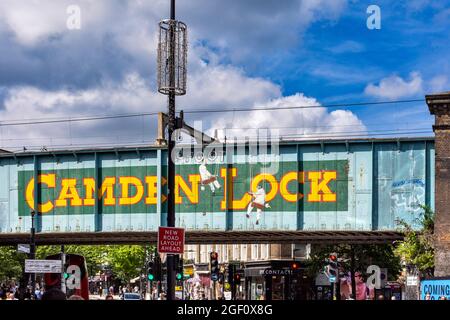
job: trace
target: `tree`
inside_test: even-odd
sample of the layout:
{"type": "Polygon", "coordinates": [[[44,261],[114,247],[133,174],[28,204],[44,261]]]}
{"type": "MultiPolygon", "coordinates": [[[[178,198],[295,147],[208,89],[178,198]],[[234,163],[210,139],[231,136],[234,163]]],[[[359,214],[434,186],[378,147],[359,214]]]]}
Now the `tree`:
{"type": "Polygon", "coordinates": [[[110,265],[114,274],[123,281],[128,282],[132,279],[140,275],[141,273],[139,269],[143,269],[148,252],[144,246],[136,245],[118,245],[116,246],[109,246],[107,249],[107,258],[106,262],[110,265]]]}
{"type": "MultiPolygon", "coordinates": [[[[88,275],[94,275],[102,270],[102,266],[106,261],[105,254],[107,250],[107,246],[101,246],[79,245],[66,245],[65,248],[65,253],[70,254],[77,254],[82,256],[85,258],[88,270],[88,275]]],[[[37,259],[45,259],[47,256],[59,253],[61,252],[61,246],[37,246],[37,259]]]]}
{"type": "Polygon", "coordinates": [[[402,260],[405,265],[414,266],[419,270],[421,277],[432,277],[434,272],[434,249],[433,242],[435,213],[427,206],[420,206],[423,210],[417,220],[419,227],[417,231],[409,224],[403,220],[399,220],[400,229],[405,235],[404,240],[399,242],[395,250],[395,254],[402,260]]]}
{"type": "MultiPolygon", "coordinates": [[[[85,258],[89,275],[95,275],[103,271],[106,265],[110,266],[113,274],[124,282],[128,282],[132,279],[140,275],[139,269],[143,269],[149,250],[153,250],[153,247],[148,247],[137,245],[119,245],[101,246],[65,245],[65,253],[70,254],[77,254],[81,255],[85,258]]],[[[3,280],[16,278],[17,279],[21,277],[23,272],[24,262],[26,255],[18,253],[15,247],[0,247],[0,281],[3,280]]],[[[37,246],[36,253],[36,259],[45,259],[47,256],[57,254],[61,252],[61,247],[54,245],[52,246],[37,246]]]]}
{"type": "Polygon", "coordinates": [[[0,247],[0,282],[9,279],[18,279],[22,277],[23,271],[24,261],[26,257],[26,254],[18,253],[16,247],[0,247]]]}
{"type": "Polygon", "coordinates": [[[376,265],[382,268],[388,268],[388,280],[396,280],[401,270],[400,260],[394,253],[394,246],[391,244],[356,244],[352,245],[346,244],[340,244],[338,245],[331,245],[322,247],[311,256],[308,272],[311,276],[313,276],[322,271],[326,260],[329,257],[330,253],[336,253],[339,260],[339,265],[343,272],[347,272],[351,271],[351,264],[352,248],[354,251],[354,271],[358,271],[364,274],[370,265],[376,265]]]}

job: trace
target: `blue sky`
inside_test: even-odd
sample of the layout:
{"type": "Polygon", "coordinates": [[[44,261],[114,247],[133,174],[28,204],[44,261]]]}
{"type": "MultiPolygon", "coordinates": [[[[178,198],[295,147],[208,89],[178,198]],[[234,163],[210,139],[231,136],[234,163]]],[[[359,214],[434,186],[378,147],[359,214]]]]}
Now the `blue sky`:
{"type": "MultiPolygon", "coordinates": [[[[450,90],[450,1],[413,1],[275,0],[220,1],[216,0],[178,0],[178,18],[187,23],[189,30],[189,61],[188,94],[178,99],[178,106],[184,110],[268,106],[288,106],[421,99],[428,93],[450,90]],[[381,10],[381,30],[369,30],[366,25],[368,5],[378,5],[381,10]]],[[[3,0],[0,5],[0,115],[3,120],[55,118],[164,111],[167,100],[156,92],[156,37],[158,20],[167,17],[169,0],[79,0],[54,2],[50,0],[3,0]],[[81,30],[69,30],[66,26],[68,5],[78,5],[81,11],[81,30]]],[[[432,119],[425,104],[421,103],[351,108],[315,109],[291,111],[212,114],[189,116],[189,121],[204,120],[203,127],[213,130],[234,127],[286,128],[282,132],[313,136],[339,133],[343,135],[351,128],[357,134],[384,133],[378,130],[416,129],[425,128],[431,134],[432,119]]],[[[84,123],[65,123],[49,126],[6,126],[0,132],[2,147],[11,149],[36,148],[42,145],[58,146],[108,143],[112,140],[126,144],[132,141],[147,141],[155,135],[156,119],[151,117],[84,123]]],[[[234,129],[239,134],[252,134],[234,129]]]]}

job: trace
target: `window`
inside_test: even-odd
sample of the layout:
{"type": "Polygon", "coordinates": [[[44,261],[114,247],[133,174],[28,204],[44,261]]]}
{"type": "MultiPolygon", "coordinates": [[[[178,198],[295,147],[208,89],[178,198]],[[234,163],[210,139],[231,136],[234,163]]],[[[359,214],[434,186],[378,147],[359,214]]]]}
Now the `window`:
{"type": "Polygon", "coordinates": [[[248,245],[245,244],[241,245],[240,252],[241,250],[241,256],[240,254],[241,261],[246,261],[248,260],[247,251],[247,246],[248,245]]]}
{"type": "Polygon", "coordinates": [[[201,245],[200,248],[200,263],[204,263],[208,262],[209,252],[208,254],[208,249],[207,245],[201,245]]]}
{"type": "Polygon", "coordinates": [[[251,247],[251,259],[254,260],[258,260],[259,258],[259,245],[257,244],[253,244],[251,247]]]}
{"type": "Polygon", "coordinates": [[[228,246],[226,245],[222,245],[222,262],[228,262],[228,246]]]}
{"type": "Polygon", "coordinates": [[[260,256],[262,260],[268,260],[269,258],[269,251],[270,245],[268,244],[261,244],[261,249],[260,256]]]}
{"type": "Polygon", "coordinates": [[[232,259],[236,261],[239,261],[240,259],[240,246],[236,244],[234,244],[233,247],[233,257],[232,259]]]}

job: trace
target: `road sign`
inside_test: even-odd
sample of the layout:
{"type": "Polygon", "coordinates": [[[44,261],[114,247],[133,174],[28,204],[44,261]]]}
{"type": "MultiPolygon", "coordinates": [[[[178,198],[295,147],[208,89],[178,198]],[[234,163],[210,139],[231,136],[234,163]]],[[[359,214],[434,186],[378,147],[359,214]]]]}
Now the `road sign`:
{"type": "Polygon", "coordinates": [[[61,273],[62,271],[62,261],[60,260],[34,260],[26,259],[25,262],[25,272],[28,273],[61,273]]]}
{"type": "Polygon", "coordinates": [[[183,289],[183,287],[181,286],[176,286],[175,289],[177,291],[182,291],[183,289]]]}
{"type": "Polygon", "coordinates": [[[159,226],[158,235],[158,253],[175,254],[183,254],[184,252],[185,232],[184,228],[160,227],[159,226]]]}
{"type": "Polygon", "coordinates": [[[418,277],[416,276],[407,276],[407,286],[417,286],[418,284],[418,277]]]}
{"type": "Polygon", "coordinates": [[[28,244],[18,244],[17,251],[22,253],[26,253],[29,254],[30,252],[30,245],[28,244]]]}
{"type": "Polygon", "coordinates": [[[211,274],[211,280],[214,281],[218,281],[219,277],[220,276],[216,273],[212,273],[214,274],[211,274]]]}

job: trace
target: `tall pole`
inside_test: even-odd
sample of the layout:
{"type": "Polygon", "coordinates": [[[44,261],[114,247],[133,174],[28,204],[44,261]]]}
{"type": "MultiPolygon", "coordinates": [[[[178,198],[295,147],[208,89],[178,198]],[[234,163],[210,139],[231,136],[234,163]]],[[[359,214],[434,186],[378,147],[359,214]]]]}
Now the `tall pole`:
{"type": "Polygon", "coordinates": [[[357,297],[356,294],[356,290],[355,271],[355,250],[353,245],[351,245],[351,268],[350,266],[351,272],[351,281],[352,293],[352,297],[355,301],[357,297]]]}
{"type": "Polygon", "coordinates": [[[61,271],[61,291],[65,293],[67,292],[66,287],[66,280],[64,276],[65,274],[66,255],[65,254],[65,246],[63,245],[61,245],[61,262],[62,266],[61,271]]]}
{"type": "MultiPolygon", "coordinates": [[[[173,136],[175,128],[175,50],[175,34],[174,30],[175,12],[175,0],[171,0],[170,19],[171,20],[169,34],[170,38],[169,53],[169,74],[170,90],[168,98],[168,119],[169,117],[168,126],[168,197],[167,195],[168,204],[167,227],[175,227],[175,200],[174,196],[175,186],[175,165],[172,158],[172,152],[175,146],[173,136]]],[[[174,255],[167,255],[167,300],[175,300],[175,280],[174,259],[174,255]]]]}
{"type": "MultiPolygon", "coordinates": [[[[30,241],[30,259],[33,260],[36,258],[35,234],[35,210],[31,211],[31,220],[30,241]]],[[[31,296],[33,300],[35,289],[36,273],[31,273],[30,277],[31,279],[31,296]]]]}

